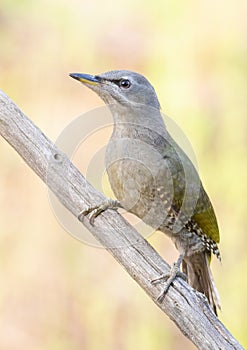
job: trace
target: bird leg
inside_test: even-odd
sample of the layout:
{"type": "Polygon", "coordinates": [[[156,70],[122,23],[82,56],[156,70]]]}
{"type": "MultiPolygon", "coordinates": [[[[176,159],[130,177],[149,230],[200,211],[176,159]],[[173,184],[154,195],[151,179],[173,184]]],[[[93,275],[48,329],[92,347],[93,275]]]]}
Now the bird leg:
{"type": "Polygon", "coordinates": [[[180,255],[177,261],[172,265],[170,270],[169,273],[163,274],[157,278],[154,279],[150,282],[155,285],[159,283],[161,283],[162,280],[165,280],[164,287],[162,291],[157,298],[157,301],[161,303],[163,300],[169,288],[173,282],[177,277],[180,277],[184,279],[185,280],[187,280],[187,278],[185,274],[180,271],[180,267],[184,257],[184,254],[180,254],[180,255]]]}
{"type": "Polygon", "coordinates": [[[90,224],[93,225],[94,223],[95,218],[103,212],[107,210],[108,209],[118,210],[118,208],[122,208],[122,207],[119,201],[111,199],[108,199],[108,200],[96,206],[93,206],[81,211],[78,216],[78,220],[82,222],[83,221],[83,217],[88,215],[90,224]]]}

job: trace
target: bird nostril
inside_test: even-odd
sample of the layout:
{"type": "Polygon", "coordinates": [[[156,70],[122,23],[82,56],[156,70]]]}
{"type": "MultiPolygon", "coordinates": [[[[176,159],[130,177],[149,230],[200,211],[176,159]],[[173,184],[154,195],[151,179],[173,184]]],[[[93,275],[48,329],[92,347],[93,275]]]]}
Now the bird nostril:
{"type": "Polygon", "coordinates": [[[103,79],[98,75],[94,75],[96,76],[94,77],[98,82],[102,82],[103,79]]]}

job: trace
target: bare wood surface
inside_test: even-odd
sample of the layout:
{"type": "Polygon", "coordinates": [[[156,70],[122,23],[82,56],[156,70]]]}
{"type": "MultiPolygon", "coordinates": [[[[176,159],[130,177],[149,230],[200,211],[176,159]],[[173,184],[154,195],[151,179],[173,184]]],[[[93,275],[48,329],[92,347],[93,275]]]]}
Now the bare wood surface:
{"type": "MultiPolygon", "coordinates": [[[[88,219],[84,218],[84,224],[98,241],[104,246],[159,307],[199,349],[206,350],[222,349],[226,350],[243,348],[213,313],[204,296],[196,292],[179,277],[170,288],[161,305],[156,300],[162,289],[162,284],[155,286],[149,282],[154,278],[169,271],[169,266],[143,237],[119,214],[111,209],[96,218],[94,226],[90,225],[88,219]]],[[[4,93],[0,91],[0,133],[34,171],[49,187],[67,209],[77,217],[82,209],[101,203],[106,198],[92,187],[70,161],[65,154],[58,149],[20,110],[4,93]]]]}

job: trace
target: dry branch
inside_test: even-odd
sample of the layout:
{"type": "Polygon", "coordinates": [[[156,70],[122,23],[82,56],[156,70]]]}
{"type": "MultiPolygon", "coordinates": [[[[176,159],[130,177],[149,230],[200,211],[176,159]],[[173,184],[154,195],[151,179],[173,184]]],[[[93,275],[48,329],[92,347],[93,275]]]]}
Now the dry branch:
{"type": "MultiPolygon", "coordinates": [[[[173,320],[182,332],[186,336],[201,350],[227,349],[243,349],[236,340],[213,313],[204,296],[196,292],[185,282],[179,278],[173,283],[161,305],[156,300],[162,288],[162,284],[155,286],[150,283],[152,279],[168,271],[169,267],[166,263],[150,245],[121,215],[109,209],[95,220],[95,225],[91,226],[87,218],[84,219],[84,224],[94,236],[115,258],[158,306],[164,312],[173,320]]],[[[6,140],[19,154],[24,160],[49,187],[66,208],[77,217],[80,211],[90,205],[96,205],[106,198],[92,187],[70,161],[65,154],[58,149],[20,110],[4,93],[0,91],[0,133],[6,140]]]]}

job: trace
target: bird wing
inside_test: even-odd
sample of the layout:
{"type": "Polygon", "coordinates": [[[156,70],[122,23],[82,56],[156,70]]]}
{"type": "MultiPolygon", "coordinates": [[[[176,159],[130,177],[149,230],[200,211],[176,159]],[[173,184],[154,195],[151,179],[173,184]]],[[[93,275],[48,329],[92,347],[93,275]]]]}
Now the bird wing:
{"type": "Polygon", "coordinates": [[[220,237],[218,225],[214,210],[210,200],[202,185],[199,198],[196,206],[194,214],[192,218],[199,226],[207,236],[217,243],[219,243],[220,239],[220,237]]]}
{"type": "Polygon", "coordinates": [[[174,193],[173,204],[174,208],[177,212],[184,211],[186,216],[196,222],[203,231],[209,238],[218,243],[220,239],[218,224],[212,204],[200,180],[198,173],[193,164],[180,147],[174,142],[169,152],[165,152],[164,159],[172,174],[174,193]]]}

